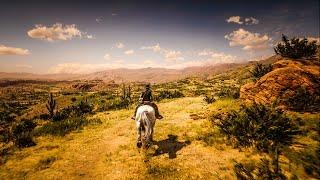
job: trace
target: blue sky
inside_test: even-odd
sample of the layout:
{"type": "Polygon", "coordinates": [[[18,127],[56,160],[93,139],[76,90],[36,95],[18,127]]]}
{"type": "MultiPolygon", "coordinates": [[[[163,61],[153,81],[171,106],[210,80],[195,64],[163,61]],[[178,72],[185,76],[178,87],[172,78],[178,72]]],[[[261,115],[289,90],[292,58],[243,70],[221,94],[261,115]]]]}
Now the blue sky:
{"type": "Polygon", "coordinates": [[[0,72],[60,73],[87,73],[112,68],[134,68],[155,67],[178,68],[222,63],[239,62],[266,57],[273,53],[272,47],[279,39],[282,33],[292,36],[319,38],[319,0],[291,1],[202,1],[113,1],[44,1],[3,1],[0,7],[0,72]]]}

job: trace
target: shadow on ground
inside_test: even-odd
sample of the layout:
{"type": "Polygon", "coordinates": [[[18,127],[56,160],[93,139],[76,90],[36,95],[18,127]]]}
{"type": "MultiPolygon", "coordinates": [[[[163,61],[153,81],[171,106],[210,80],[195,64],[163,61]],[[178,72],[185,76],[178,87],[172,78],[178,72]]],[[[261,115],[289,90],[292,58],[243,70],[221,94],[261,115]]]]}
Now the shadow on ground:
{"type": "Polygon", "coordinates": [[[177,141],[177,137],[179,136],[175,135],[169,134],[167,139],[159,141],[154,141],[154,143],[153,144],[158,146],[158,147],[153,155],[153,156],[157,156],[168,153],[169,157],[169,159],[173,159],[177,157],[177,152],[183,148],[184,147],[191,144],[191,142],[190,141],[186,141],[182,142],[177,141]]]}

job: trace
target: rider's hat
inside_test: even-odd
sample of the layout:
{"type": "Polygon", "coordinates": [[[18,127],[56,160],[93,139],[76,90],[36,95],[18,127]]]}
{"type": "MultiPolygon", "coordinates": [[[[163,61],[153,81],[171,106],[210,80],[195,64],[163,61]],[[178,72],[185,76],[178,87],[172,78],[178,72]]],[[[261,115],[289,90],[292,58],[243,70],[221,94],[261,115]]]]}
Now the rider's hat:
{"type": "Polygon", "coordinates": [[[150,89],[150,83],[149,83],[145,85],[146,90],[147,89],[150,89]]]}

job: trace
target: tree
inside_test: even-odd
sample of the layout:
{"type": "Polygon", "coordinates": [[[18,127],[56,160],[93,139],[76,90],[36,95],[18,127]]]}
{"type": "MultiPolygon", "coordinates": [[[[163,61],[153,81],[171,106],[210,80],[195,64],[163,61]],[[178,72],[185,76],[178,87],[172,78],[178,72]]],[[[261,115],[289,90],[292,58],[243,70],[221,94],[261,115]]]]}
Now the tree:
{"type": "Polygon", "coordinates": [[[305,57],[308,58],[316,55],[317,49],[316,41],[309,42],[306,38],[301,39],[294,37],[289,40],[288,37],[282,34],[282,42],[278,43],[274,49],[275,53],[282,56],[283,57],[287,57],[296,59],[305,57]]]}
{"type": "Polygon", "coordinates": [[[293,142],[293,137],[300,132],[294,123],[292,123],[288,117],[281,111],[277,109],[260,104],[253,103],[252,105],[248,106],[244,106],[238,111],[232,111],[226,114],[214,114],[211,118],[212,123],[217,126],[222,134],[226,135],[231,142],[235,142],[236,147],[256,147],[257,150],[268,153],[272,159],[273,169],[275,176],[280,177],[281,175],[281,171],[279,165],[279,155],[283,147],[291,145],[293,142]]]}

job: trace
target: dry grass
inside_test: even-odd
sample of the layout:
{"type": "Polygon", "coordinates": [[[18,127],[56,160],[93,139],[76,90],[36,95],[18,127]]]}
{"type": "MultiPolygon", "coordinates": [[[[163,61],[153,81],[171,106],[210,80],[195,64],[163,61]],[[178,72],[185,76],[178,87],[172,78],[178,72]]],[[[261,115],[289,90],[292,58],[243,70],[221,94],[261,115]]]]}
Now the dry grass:
{"type": "Polygon", "coordinates": [[[136,133],[134,121],[130,119],[133,110],[124,110],[105,112],[97,114],[91,118],[99,118],[103,123],[99,126],[88,126],[81,131],[72,133],[64,137],[53,137],[49,136],[36,138],[37,146],[15,151],[0,168],[0,179],[77,179],[81,178],[86,179],[236,179],[233,170],[234,160],[240,161],[246,159],[258,160],[259,156],[248,150],[240,152],[238,150],[226,145],[224,140],[217,134],[216,129],[210,127],[210,124],[203,118],[209,109],[214,109],[218,107],[226,108],[237,105],[231,100],[219,101],[212,105],[206,105],[201,96],[196,98],[182,98],[169,101],[165,101],[159,104],[160,109],[165,118],[156,123],[154,140],[156,141],[152,147],[146,152],[141,152],[135,147],[136,133]],[[199,119],[193,120],[191,114],[198,114],[199,119]]]}

